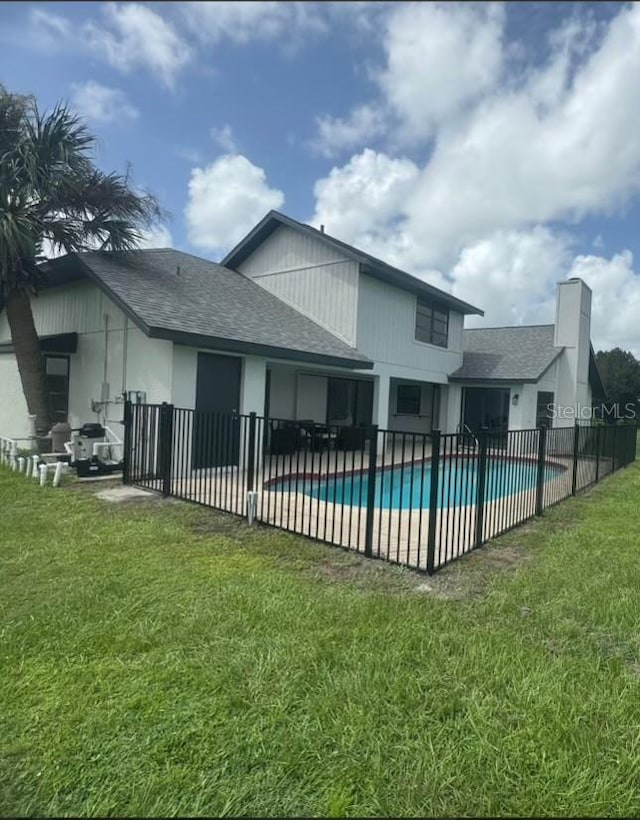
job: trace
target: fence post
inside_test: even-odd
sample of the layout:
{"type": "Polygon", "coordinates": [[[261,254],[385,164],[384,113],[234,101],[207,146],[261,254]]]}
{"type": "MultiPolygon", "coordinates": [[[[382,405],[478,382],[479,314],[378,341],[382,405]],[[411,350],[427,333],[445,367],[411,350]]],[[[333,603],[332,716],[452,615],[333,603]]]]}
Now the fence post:
{"type": "Polygon", "coordinates": [[[617,418],[614,423],[613,432],[612,458],[612,473],[616,471],[617,447],[617,418]]]}
{"type": "Polygon", "coordinates": [[[123,459],[123,484],[131,484],[131,455],[132,427],[132,411],[131,402],[127,399],[124,404],[124,415],[123,420],[124,428],[123,459]]]}
{"type": "Polygon", "coordinates": [[[256,412],[251,412],[249,415],[249,435],[248,454],[247,477],[247,492],[253,492],[255,488],[255,471],[256,449],[256,420],[257,416],[256,412]]]}
{"type": "Polygon", "coordinates": [[[536,516],[542,515],[543,509],[544,479],[546,455],[547,427],[543,426],[539,428],[538,456],[536,491],[536,516]]]}
{"type": "Polygon", "coordinates": [[[574,428],[573,443],[573,454],[572,477],[572,496],[576,496],[577,484],[577,474],[578,458],[579,444],[580,426],[576,420],[574,428]]]}
{"type": "Polygon", "coordinates": [[[602,428],[598,425],[596,428],[596,462],[595,479],[595,483],[598,483],[599,479],[600,465],[600,454],[601,436],[601,432],[602,428]]]}
{"type": "Polygon", "coordinates": [[[479,444],[478,465],[478,477],[476,507],[476,531],[475,548],[479,547],[483,544],[484,514],[486,489],[488,430],[486,426],[483,426],[478,437],[479,444]]]}
{"type": "Polygon", "coordinates": [[[365,532],[365,543],[364,552],[365,556],[372,557],[373,553],[373,537],[375,505],[376,478],[378,435],[378,425],[372,425],[369,429],[369,452],[368,471],[367,502],[365,532]]]}
{"type": "Polygon", "coordinates": [[[427,547],[427,572],[429,575],[433,574],[435,567],[436,528],[438,507],[439,473],[441,433],[438,429],[432,430],[431,437],[432,448],[431,461],[430,492],[430,500],[428,530],[427,547]]]}
{"type": "Polygon", "coordinates": [[[171,493],[171,486],[173,431],[174,405],[163,402],[160,408],[160,412],[158,438],[162,484],[162,492],[164,497],[168,497],[171,493]]]}

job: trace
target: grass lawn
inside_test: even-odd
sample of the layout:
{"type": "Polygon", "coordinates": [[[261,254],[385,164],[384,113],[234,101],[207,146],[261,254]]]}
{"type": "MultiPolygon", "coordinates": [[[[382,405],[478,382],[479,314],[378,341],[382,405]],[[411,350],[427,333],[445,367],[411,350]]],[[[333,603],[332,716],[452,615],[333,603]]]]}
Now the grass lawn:
{"type": "Polygon", "coordinates": [[[640,465],[634,465],[430,579],[271,530],[256,528],[201,508],[162,499],[113,505],[97,500],[88,488],[43,489],[0,467],[0,813],[4,815],[636,815],[640,814],[640,465]]]}

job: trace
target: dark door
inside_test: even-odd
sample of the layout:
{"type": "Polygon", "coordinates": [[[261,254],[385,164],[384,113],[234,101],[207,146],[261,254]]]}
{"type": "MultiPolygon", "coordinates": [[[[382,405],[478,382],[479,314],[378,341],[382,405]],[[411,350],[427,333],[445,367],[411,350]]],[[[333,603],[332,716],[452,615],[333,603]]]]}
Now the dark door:
{"type": "Polygon", "coordinates": [[[509,389],[491,388],[464,388],[464,423],[476,434],[482,427],[486,427],[491,432],[502,432],[508,429],[509,407],[509,399],[510,393],[509,389]]]}
{"type": "Polygon", "coordinates": [[[239,460],[240,420],[237,416],[239,408],[241,369],[241,360],[237,358],[199,352],[197,366],[196,399],[193,440],[193,468],[237,465],[239,460]]]}

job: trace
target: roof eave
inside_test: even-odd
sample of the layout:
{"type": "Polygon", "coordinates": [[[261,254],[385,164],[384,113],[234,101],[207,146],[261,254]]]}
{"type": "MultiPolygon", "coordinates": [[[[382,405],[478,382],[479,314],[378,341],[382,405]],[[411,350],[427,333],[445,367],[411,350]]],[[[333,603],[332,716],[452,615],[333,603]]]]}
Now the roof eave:
{"type": "Polygon", "coordinates": [[[456,376],[452,374],[448,376],[448,382],[465,383],[485,383],[508,384],[518,384],[531,383],[535,384],[539,381],[540,377],[534,378],[522,378],[520,377],[512,378],[465,376],[456,376]]]}
{"type": "Polygon", "coordinates": [[[257,225],[225,255],[219,264],[229,268],[234,269],[244,261],[262,241],[268,237],[275,229],[280,224],[285,224],[275,211],[269,211],[257,225]]]}
{"type": "Polygon", "coordinates": [[[78,254],[71,254],[79,264],[82,270],[90,280],[94,282],[105,294],[145,335],[150,336],[149,327],[144,321],[141,316],[134,311],[129,304],[119,297],[93,270],[78,254]]]}
{"type": "Polygon", "coordinates": [[[449,308],[465,315],[475,315],[484,316],[484,311],[449,294],[405,272],[387,265],[381,266],[372,265],[369,261],[361,262],[362,272],[366,274],[390,283],[406,291],[410,291],[418,294],[425,293],[435,301],[441,303],[449,308]]]}
{"type": "Polygon", "coordinates": [[[364,369],[368,370],[374,368],[374,363],[367,359],[358,359],[284,348],[241,340],[230,339],[223,337],[186,332],[158,326],[151,326],[147,335],[151,338],[163,339],[172,341],[176,344],[266,357],[299,361],[349,369],[364,369]]]}

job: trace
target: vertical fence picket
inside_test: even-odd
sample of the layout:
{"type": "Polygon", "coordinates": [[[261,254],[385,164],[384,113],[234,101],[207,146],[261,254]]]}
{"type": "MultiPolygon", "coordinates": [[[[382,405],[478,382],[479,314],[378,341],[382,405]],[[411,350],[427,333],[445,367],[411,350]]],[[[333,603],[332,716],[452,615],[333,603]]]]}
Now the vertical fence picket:
{"type": "Polygon", "coordinates": [[[537,516],[542,515],[544,504],[544,499],[545,481],[544,483],[547,442],[547,428],[543,426],[539,428],[537,467],[536,496],[536,505],[535,512],[537,516]]]}
{"type": "Polygon", "coordinates": [[[580,431],[580,427],[576,421],[573,432],[572,457],[573,457],[572,464],[572,480],[571,493],[574,497],[576,495],[577,485],[578,463],[580,431]]]}
{"type": "Polygon", "coordinates": [[[132,404],[124,403],[123,482],[138,485],[238,515],[246,514],[246,493],[258,491],[257,518],[262,522],[364,553],[368,557],[379,557],[430,573],[564,499],[636,460],[637,427],[625,424],[583,426],[491,433],[484,427],[478,438],[465,434],[444,434],[434,429],[430,435],[370,428],[314,426],[247,415],[209,413],[163,405],[132,404]]]}
{"type": "Polygon", "coordinates": [[[479,448],[477,474],[476,522],[475,535],[475,547],[479,547],[483,543],[485,502],[487,470],[487,455],[488,439],[487,428],[483,428],[480,433],[479,442],[479,448]]]}
{"type": "Polygon", "coordinates": [[[430,493],[430,498],[428,526],[427,555],[427,570],[428,574],[433,574],[435,567],[436,530],[438,513],[438,502],[440,453],[441,439],[441,434],[439,430],[432,430],[432,443],[430,493]]]}
{"type": "Polygon", "coordinates": [[[373,532],[375,516],[376,475],[377,461],[377,451],[378,429],[378,425],[373,425],[369,431],[369,454],[367,496],[366,521],[365,526],[365,540],[364,553],[367,557],[371,557],[373,553],[373,532]]]}

